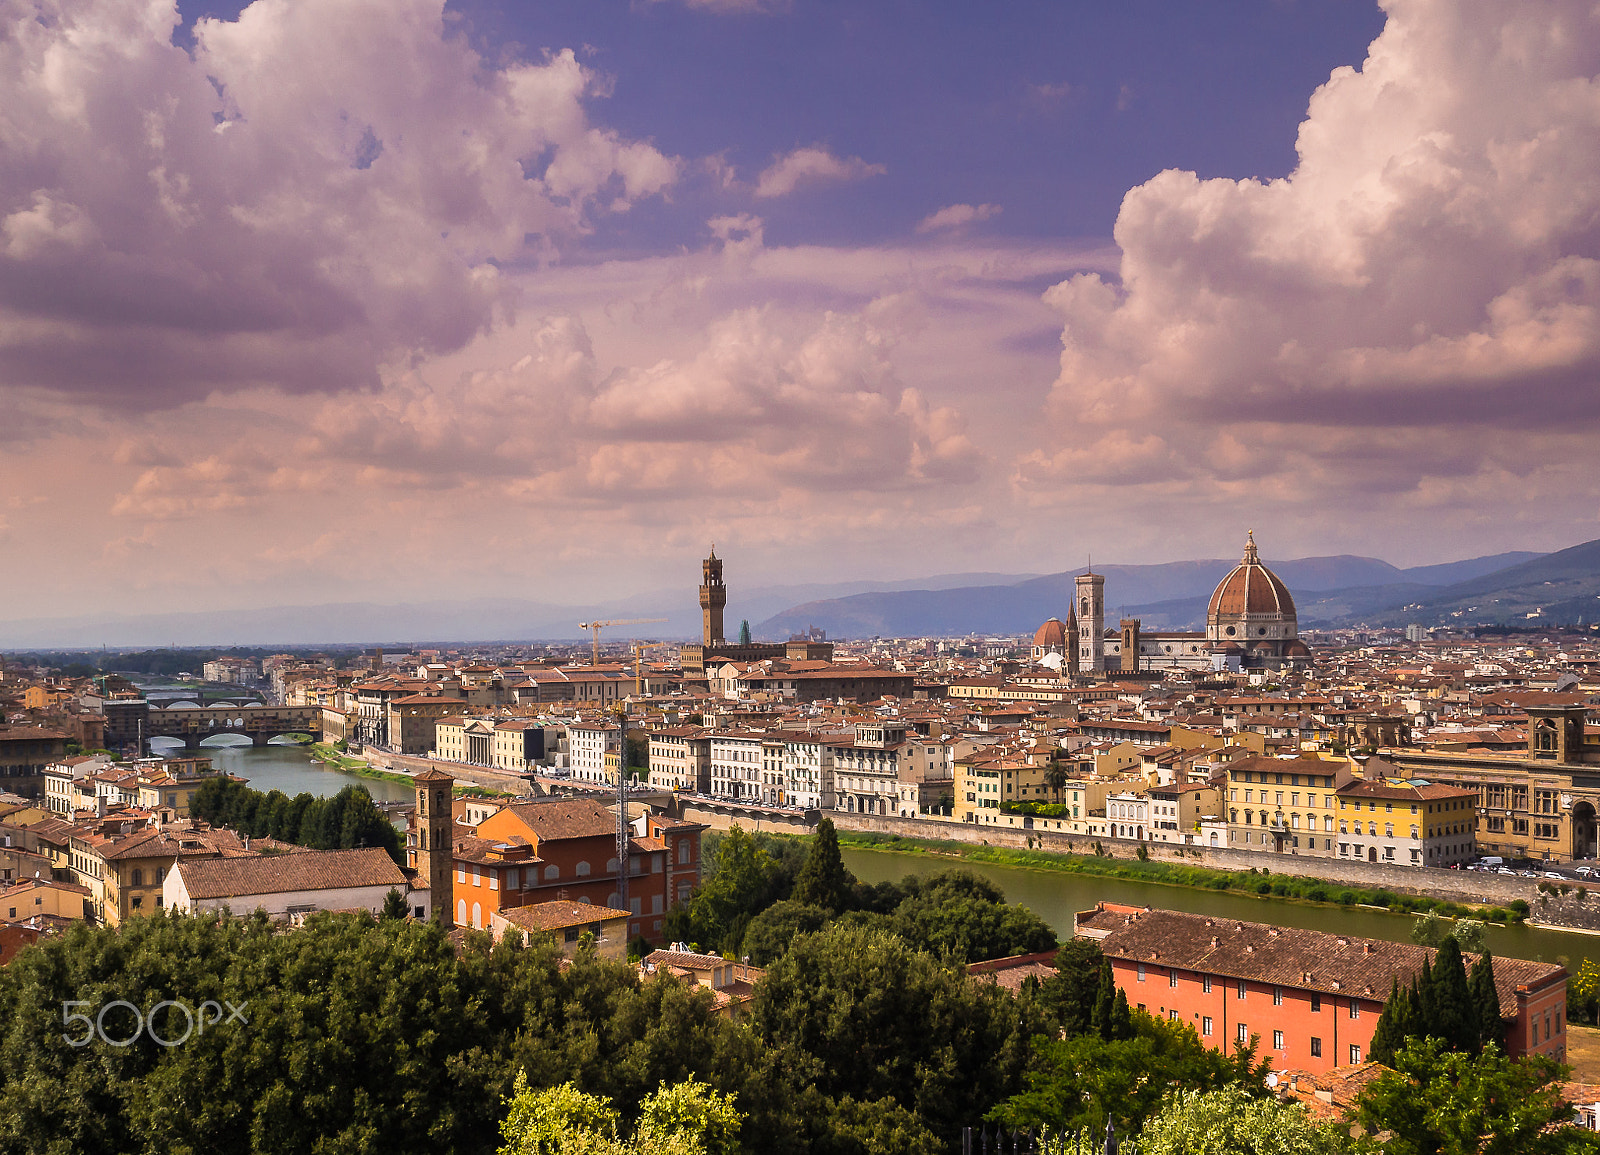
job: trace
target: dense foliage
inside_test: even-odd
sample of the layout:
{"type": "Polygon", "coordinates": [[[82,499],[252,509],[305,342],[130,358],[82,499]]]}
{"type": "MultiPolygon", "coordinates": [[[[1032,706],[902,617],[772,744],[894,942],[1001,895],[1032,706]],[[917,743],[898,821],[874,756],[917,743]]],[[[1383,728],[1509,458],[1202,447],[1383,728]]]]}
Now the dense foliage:
{"type": "Polygon", "coordinates": [[[1303,1106],[1253,1094],[1239,1085],[1230,1085],[1209,1092],[1181,1091],[1169,1096],[1138,1137],[1139,1155],[1342,1155],[1355,1149],[1347,1128],[1315,1120],[1303,1106]]]}
{"type": "Polygon", "coordinates": [[[1434,1038],[1449,1050],[1476,1053],[1489,1044],[1504,1046],[1504,1028],[1494,977],[1492,956],[1486,952],[1479,957],[1469,977],[1458,941],[1448,936],[1430,964],[1426,963],[1408,988],[1394,986],[1371,1038],[1369,1059],[1392,1066],[1395,1055],[1413,1039],[1434,1038]]]}
{"type": "MultiPolygon", "coordinates": [[[[428,1151],[446,1155],[614,1155],[628,1149],[663,1155],[913,1155],[958,1149],[960,1129],[987,1117],[1014,1126],[1116,1127],[1156,1155],[1346,1155],[1348,1139],[1268,1097],[1252,1045],[1227,1054],[1205,1047],[1191,1026],[1131,1011],[1096,943],[1071,941],[1057,952],[1055,973],[1016,992],[967,974],[961,963],[1055,941],[1032,916],[965,871],[868,887],[852,880],[824,839],[806,844],[734,832],[717,842],[709,881],[678,921],[720,930],[768,962],[743,1021],[722,1017],[710,991],[598,958],[590,941],[566,964],[553,943],[467,932],[457,944],[438,927],[400,917],[318,914],[290,933],[266,920],[171,914],[129,920],[120,930],[85,927],[25,949],[0,974],[0,1151],[57,1155],[428,1151]],[[196,1008],[208,998],[238,1005],[248,1020],[209,1026],[166,1048],[144,1035],[121,1047],[99,1040],[74,1048],[65,1014],[80,1006],[90,1019],[119,999],[147,1014],[165,999],[196,1008]]],[[[1491,1044],[1475,1055],[1432,1042],[1399,1047],[1396,1074],[1374,1083],[1360,1110],[1370,1133],[1392,1133],[1396,1155],[1593,1153],[1583,1131],[1546,1127],[1564,1116],[1552,1062],[1508,1063],[1491,1044]]],[[[1429,1012],[1442,1025],[1473,1007],[1479,972],[1457,982],[1448,943],[1428,976],[1429,1012]]],[[[105,1025],[116,1040],[130,1034],[132,1010],[115,1007],[105,1025]]],[[[169,1007],[158,1020],[163,1036],[181,1035],[183,1014],[169,1007]]]]}
{"type": "Polygon", "coordinates": [[[898,883],[861,884],[844,867],[832,823],[824,819],[809,844],[793,838],[749,834],[740,828],[707,839],[708,877],[686,908],[674,912],[666,926],[667,937],[734,955],[749,955],[753,964],[763,965],[780,956],[797,934],[815,932],[834,920],[856,927],[876,927],[898,935],[914,948],[966,962],[1053,950],[1058,943],[1054,930],[1026,908],[1008,903],[999,887],[966,871],[952,870],[926,877],[908,876],[898,883]]]}
{"type": "Polygon", "coordinates": [[[403,862],[399,833],[362,786],[348,785],[332,797],[318,798],[303,792],[291,799],[280,791],[259,792],[230,777],[220,775],[206,780],[196,791],[190,805],[192,815],[218,826],[227,826],[248,837],[271,838],[315,849],[385,848],[398,864],[403,862]]]}
{"type": "Polygon", "coordinates": [[[1589,1155],[1600,1152],[1600,1135],[1576,1127],[1556,1125],[1571,1121],[1571,1107],[1560,1096],[1560,1081],[1566,1069],[1543,1055],[1512,1061],[1494,1044],[1475,1054],[1449,1050],[1442,1039],[1432,1038],[1411,1043],[1393,1056],[1395,1070],[1382,1075],[1365,1089],[1357,1116],[1370,1135],[1386,1134],[1384,1155],[1589,1155]]]}

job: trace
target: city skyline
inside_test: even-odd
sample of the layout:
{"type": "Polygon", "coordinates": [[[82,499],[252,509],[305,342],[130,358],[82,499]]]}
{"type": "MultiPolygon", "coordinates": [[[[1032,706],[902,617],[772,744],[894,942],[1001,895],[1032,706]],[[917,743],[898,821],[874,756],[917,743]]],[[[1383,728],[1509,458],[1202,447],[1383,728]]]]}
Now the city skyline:
{"type": "Polygon", "coordinates": [[[207,8],[99,0],[11,16],[0,49],[0,375],[8,443],[0,464],[0,543],[19,559],[49,551],[51,582],[15,564],[0,584],[8,619],[460,596],[592,604],[674,584],[716,540],[749,587],[973,571],[1058,573],[1094,556],[1126,565],[1229,556],[1252,525],[1273,558],[1365,554],[1405,567],[1515,550],[1556,550],[1597,537],[1600,479],[1593,468],[1600,295],[1599,17],[1579,4],[1251,4],[1202,16],[1131,4],[1111,13],[1025,3],[997,15],[733,0],[537,5],[339,0],[207,8]]]}

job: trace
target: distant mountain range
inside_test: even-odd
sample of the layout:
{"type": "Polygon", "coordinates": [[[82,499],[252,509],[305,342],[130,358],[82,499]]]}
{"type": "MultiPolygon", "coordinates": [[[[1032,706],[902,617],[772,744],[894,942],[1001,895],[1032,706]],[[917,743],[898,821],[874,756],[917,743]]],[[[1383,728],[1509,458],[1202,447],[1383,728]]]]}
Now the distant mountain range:
{"type": "MultiPolygon", "coordinates": [[[[876,591],[803,603],[760,623],[757,636],[781,638],[812,624],[837,637],[1029,633],[1050,616],[1065,617],[1073,595],[1076,571],[1016,581],[942,590],[876,591]]],[[[1346,555],[1267,562],[1295,595],[1301,625],[1334,624],[1392,609],[1502,573],[1537,564],[1545,555],[1527,552],[1511,552],[1442,564],[1402,569],[1376,558],[1346,555]]],[[[1204,626],[1206,604],[1217,583],[1237,564],[1237,560],[1214,559],[1163,564],[1096,567],[1104,576],[1109,621],[1121,616],[1139,617],[1148,629],[1198,629],[1204,626]]]]}
{"type": "MultiPolygon", "coordinates": [[[[685,574],[682,586],[589,606],[516,599],[476,599],[398,604],[342,603],[190,613],[92,616],[0,622],[0,647],[10,650],[247,645],[417,644],[439,642],[581,640],[577,622],[599,618],[665,618],[660,624],[618,627],[605,638],[698,638],[697,571],[685,574]]],[[[1591,623],[1600,617],[1600,540],[1550,554],[1514,552],[1404,569],[1375,558],[1346,555],[1268,562],[1294,593],[1301,626],[1591,623]]],[[[1050,616],[1066,617],[1077,571],[1054,574],[959,573],[912,579],[741,588],[733,583],[726,618],[730,636],[746,618],[758,638],[781,639],[815,626],[835,638],[1029,633],[1050,616]]],[[[1147,629],[1202,629],[1208,595],[1237,561],[1215,559],[1161,564],[1105,566],[1108,619],[1139,617],[1147,629]]]]}
{"type": "MultiPolygon", "coordinates": [[[[697,567],[685,573],[683,586],[598,604],[569,605],[521,599],[475,599],[394,604],[360,602],[161,614],[104,614],[0,622],[0,648],[11,650],[249,645],[395,644],[524,640],[575,641],[589,636],[576,627],[580,621],[613,618],[665,618],[660,624],[620,627],[602,637],[686,639],[701,636],[697,587],[700,577],[697,567]]],[[[802,584],[731,590],[727,614],[728,632],[735,635],[740,621],[764,619],[798,602],[846,596],[862,592],[951,588],[1021,580],[1034,576],[972,572],[915,579],[802,584]]]]}

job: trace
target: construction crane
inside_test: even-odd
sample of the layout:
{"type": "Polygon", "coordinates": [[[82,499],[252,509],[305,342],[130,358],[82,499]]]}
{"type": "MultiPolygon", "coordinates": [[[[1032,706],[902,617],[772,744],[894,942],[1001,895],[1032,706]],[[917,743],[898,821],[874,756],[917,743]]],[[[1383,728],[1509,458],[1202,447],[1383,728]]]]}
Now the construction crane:
{"type": "Polygon", "coordinates": [[[633,647],[635,670],[635,697],[644,697],[644,682],[642,672],[642,658],[645,651],[670,645],[669,643],[659,642],[648,642],[644,643],[634,642],[633,647]]]}
{"type": "Polygon", "coordinates": [[[592,665],[599,667],[599,655],[600,633],[603,627],[622,625],[657,623],[664,622],[669,619],[615,619],[578,623],[580,629],[588,629],[592,636],[592,665]]]}

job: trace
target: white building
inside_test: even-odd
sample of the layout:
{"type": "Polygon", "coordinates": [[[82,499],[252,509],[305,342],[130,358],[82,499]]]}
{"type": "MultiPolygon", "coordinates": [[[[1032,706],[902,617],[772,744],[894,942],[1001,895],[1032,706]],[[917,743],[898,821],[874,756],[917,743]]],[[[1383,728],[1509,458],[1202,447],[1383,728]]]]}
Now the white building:
{"type": "Polygon", "coordinates": [[[836,736],[830,735],[795,734],[787,738],[784,767],[786,791],[790,805],[804,809],[834,809],[836,796],[834,770],[829,746],[836,736]]]}
{"type": "Polygon", "coordinates": [[[295,919],[319,910],[367,910],[379,914],[392,888],[405,896],[412,914],[421,920],[429,916],[427,890],[409,892],[406,876],[381,847],[346,850],[306,851],[267,856],[179,860],[166,876],[162,889],[165,907],[186,912],[230,910],[235,915],[248,915],[261,908],[271,917],[295,919]]]}
{"type": "Polygon", "coordinates": [[[1148,795],[1142,791],[1129,790],[1106,795],[1106,821],[1108,825],[1108,834],[1113,837],[1144,840],[1148,837],[1151,826],[1151,801],[1148,795]]]}
{"type": "Polygon", "coordinates": [[[567,725],[568,753],[572,777],[578,780],[599,783],[612,783],[606,765],[606,755],[618,753],[621,732],[617,726],[601,722],[586,723],[572,723],[567,725]]]}

